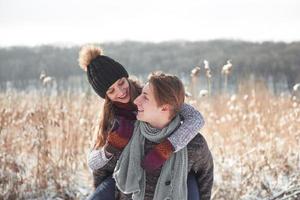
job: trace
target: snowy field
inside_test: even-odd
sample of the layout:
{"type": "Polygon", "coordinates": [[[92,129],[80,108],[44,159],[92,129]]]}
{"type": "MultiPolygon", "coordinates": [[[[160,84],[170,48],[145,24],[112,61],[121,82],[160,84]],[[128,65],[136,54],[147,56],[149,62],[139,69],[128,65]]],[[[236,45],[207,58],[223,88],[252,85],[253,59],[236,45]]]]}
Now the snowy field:
{"type": "MultiPolygon", "coordinates": [[[[84,199],[92,190],[92,178],[86,163],[86,156],[93,143],[98,125],[102,102],[93,94],[76,94],[69,93],[51,96],[34,93],[20,93],[8,92],[0,95],[0,199],[84,199]]],[[[300,101],[287,95],[274,96],[261,86],[254,88],[241,88],[239,93],[232,95],[218,95],[186,100],[197,108],[204,116],[206,123],[204,128],[200,131],[206,138],[213,154],[215,166],[215,178],[212,199],[300,199],[300,101]]]]}

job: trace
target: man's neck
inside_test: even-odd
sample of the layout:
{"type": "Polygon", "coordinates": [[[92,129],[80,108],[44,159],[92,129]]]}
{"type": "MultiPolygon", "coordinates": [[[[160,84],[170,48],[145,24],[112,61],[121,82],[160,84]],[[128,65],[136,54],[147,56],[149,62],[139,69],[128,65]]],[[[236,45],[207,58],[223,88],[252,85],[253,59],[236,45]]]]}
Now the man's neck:
{"type": "Polygon", "coordinates": [[[159,118],[161,119],[157,119],[156,121],[149,123],[152,127],[159,129],[163,129],[165,127],[169,124],[171,120],[168,118],[159,118]]]}

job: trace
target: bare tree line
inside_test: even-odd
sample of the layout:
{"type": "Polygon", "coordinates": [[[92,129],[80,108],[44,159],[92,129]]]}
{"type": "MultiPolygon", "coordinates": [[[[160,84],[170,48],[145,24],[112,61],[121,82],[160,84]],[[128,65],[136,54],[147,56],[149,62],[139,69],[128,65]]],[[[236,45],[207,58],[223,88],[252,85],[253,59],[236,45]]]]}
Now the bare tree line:
{"type": "MultiPolygon", "coordinates": [[[[221,69],[229,58],[234,67],[230,81],[235,83],[248,78],[251,74],[258,78],[265,79],[271,76],[275,86],[279,80],[286,80],[290,90],[292,90],[294,85],[300,81],[300,42],[287,43],[279,42],[280,43],[268,42],[256,43],[241,41],[219,40],[213,41],[193,42],[179,41],[156,43],[133,42],[129,41],[118,43],[107,43],[101,44],[105,54],[113,57],[124,65],[133,75],[146,74],[155,70],[161,70],[182,75],[189,75],[191,70],[197,66],[203,65],[204,60],[208,60],[210,65],[210,72],[215,80],[222,82],[221,69]]],[[[78,67],[77,58],[80,46],[67,47],[47,46],[38,46],[36,47],[18,47],[0,48],[0,84],[10,81],[21,82],[38,79],[41,73],[44,72],[58,81],[63,80],[71,76],[84,74],[78,67]]]]}

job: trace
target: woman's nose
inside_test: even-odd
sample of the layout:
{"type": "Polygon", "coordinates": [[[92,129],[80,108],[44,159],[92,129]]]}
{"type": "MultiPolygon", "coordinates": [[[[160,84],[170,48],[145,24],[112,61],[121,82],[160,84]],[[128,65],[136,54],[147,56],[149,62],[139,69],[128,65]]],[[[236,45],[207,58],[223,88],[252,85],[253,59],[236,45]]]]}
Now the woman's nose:
{"type": "Polygon", "coordinates": [[[125,90],[126,89],[123,89],[120,85],[118,88],[118,92],[119,96],[122,96],[124,94],[125,90]]]}

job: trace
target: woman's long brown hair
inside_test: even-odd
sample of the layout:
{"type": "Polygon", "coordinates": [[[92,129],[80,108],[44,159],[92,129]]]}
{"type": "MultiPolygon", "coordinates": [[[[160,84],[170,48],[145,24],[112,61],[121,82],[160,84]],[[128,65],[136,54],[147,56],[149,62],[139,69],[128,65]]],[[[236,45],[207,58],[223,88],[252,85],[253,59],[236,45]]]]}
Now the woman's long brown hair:
{"type": "MultiPolygon", "coordinates": [[[[110,131],[113,121],[115,117],[114,108],[113,102],[106,96],[105,99],[102,112],[101,114],[98,132],[96,142],[94,146],[95,149],[99,149],[105,145],[108,134],[110,131]]],[[[133,103],[134,99],[139,95],[140,95],[142,88],[138,81],[130,79],[127,79],[129,83],[130,99],[129,103],[133,103]]]]}

